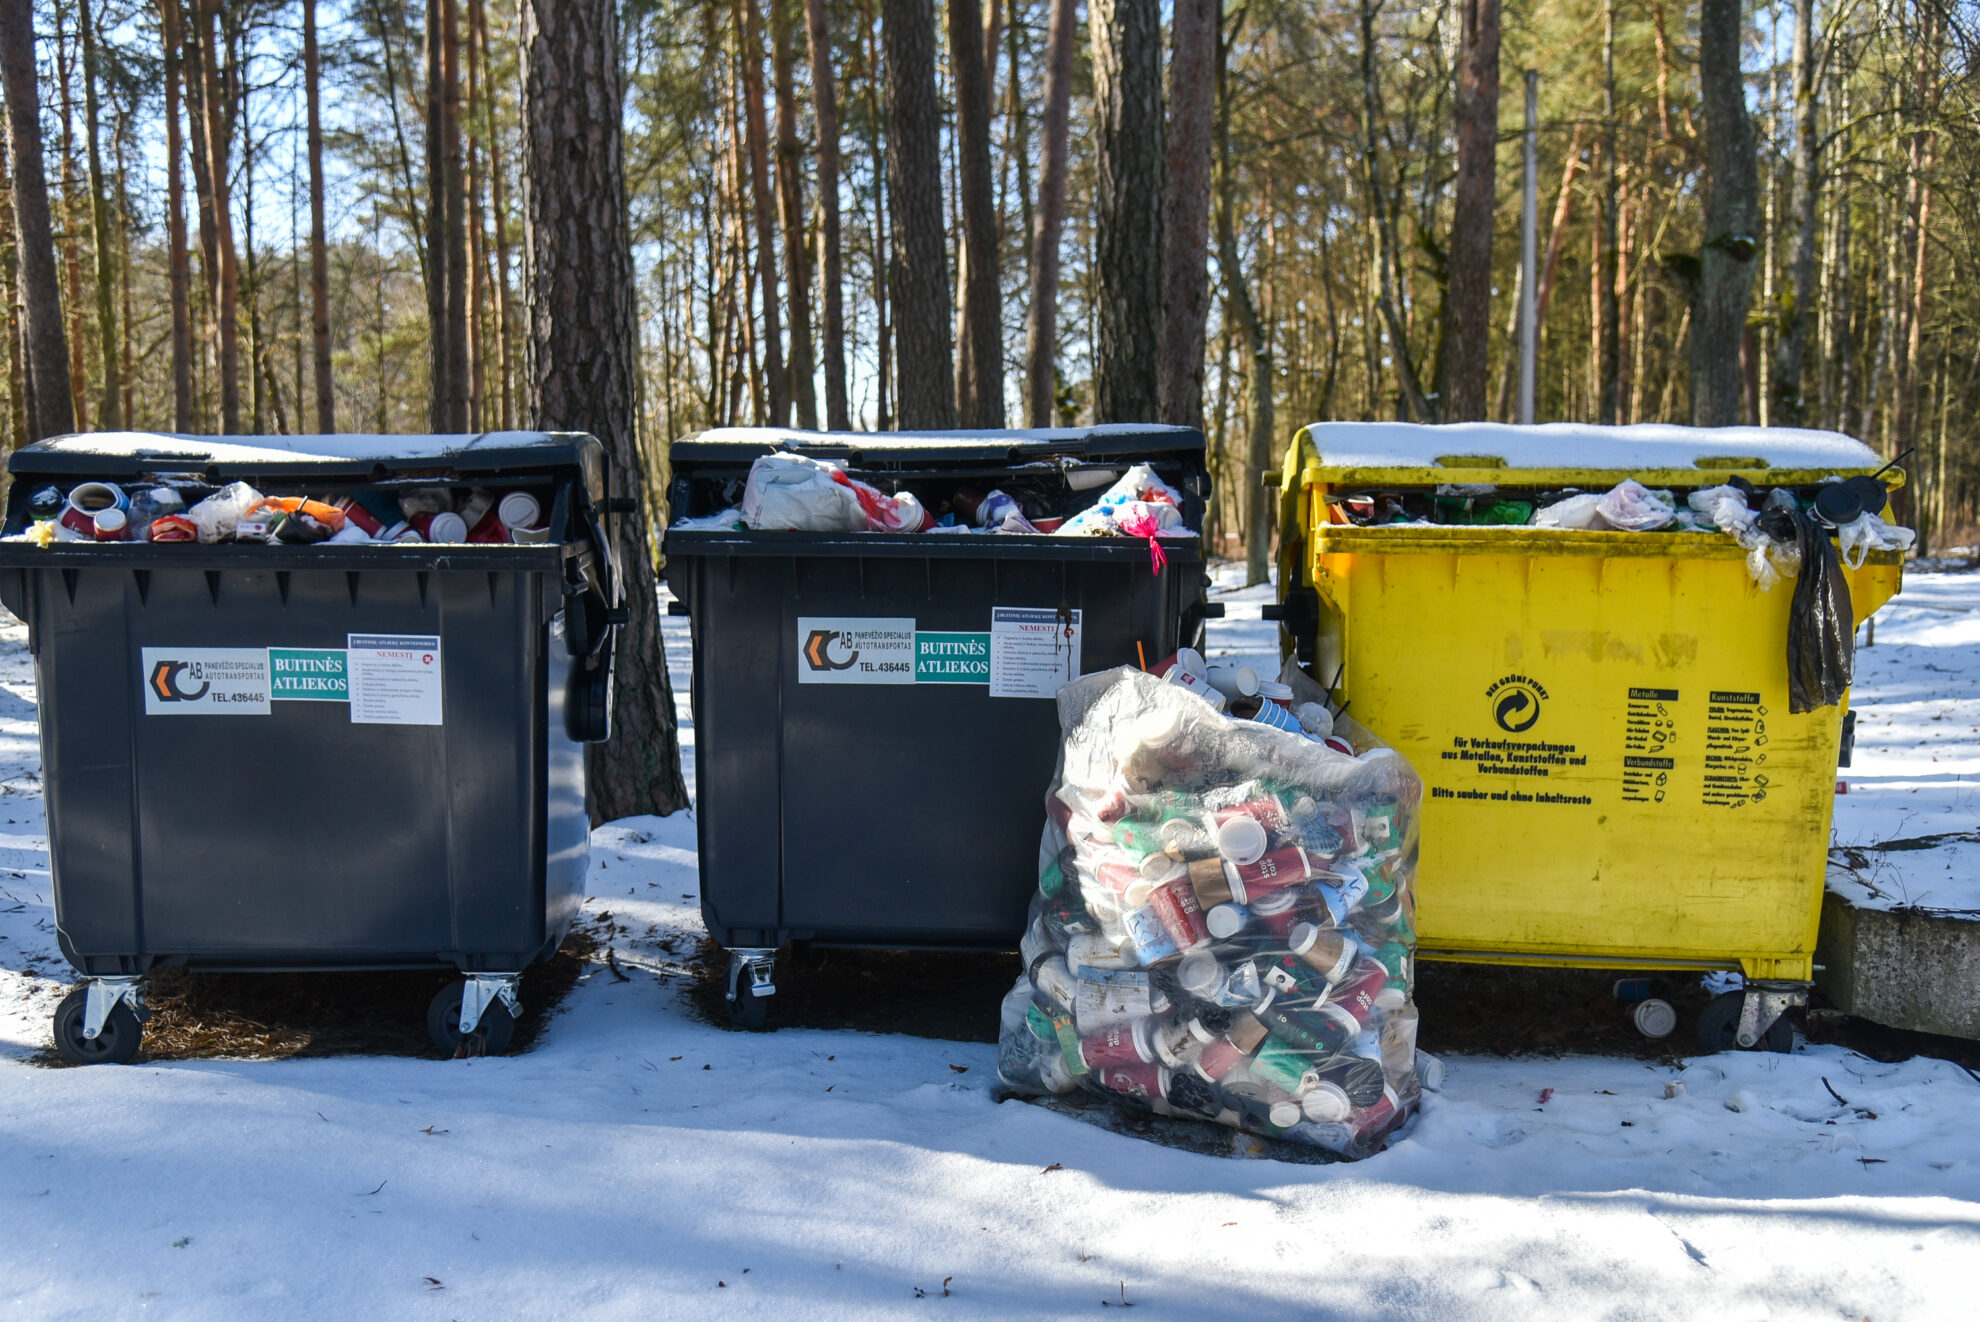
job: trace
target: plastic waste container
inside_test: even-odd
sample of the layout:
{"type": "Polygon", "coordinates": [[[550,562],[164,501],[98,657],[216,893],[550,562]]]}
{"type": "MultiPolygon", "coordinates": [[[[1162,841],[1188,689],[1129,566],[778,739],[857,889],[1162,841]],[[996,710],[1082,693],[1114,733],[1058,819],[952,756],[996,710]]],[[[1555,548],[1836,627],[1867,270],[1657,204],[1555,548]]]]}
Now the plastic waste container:
{"type": "MultiPolygon", "coordinates": [[[[1838,434],[1786,430],[1315,424],[1297,434],[1279,476],[1283,644],[1364,723],[1418,767],[1425,782],[1418,895],[1421,957],[1507,964],[1742,971],[1746,990],[1714,1001],[1699,1028],[1707,1048],[1792,1040],[1780,1010],[1806,996],[1820,913],[1844,704],[1791,713],[1787,646],[1794,577],[1763,591],[1748,569],[1749,552],[1723,531],[1624,531],[1528,526],[1525,519],[1566,492],[1606,493],[1628,478],[1672,493],[1680,510],[1693,492],[1745,481],[1757,499],[1785,487],[1806,507],[1825,485],[1881,471],[1870,448],[1838,434]]],[[[1883,550],[1845,574],[1856,625],[1900,589],[1901,553],[1883,550]]]]}
{"type": "Polygon", "coordinates": [[[592,436],[497,432],[491,435],[216,438],[121,434],[63,436],[15,452],[0,562],[0,601],[27,624],[36,673],[55,912],[61,950],[89,983],[64,1001],[55,1021],[57,1049],[77,1063],[128,1061],[140,1045],[143,977],[159,965],[234,971],[456,968],[468,976],[436,997],[428,1021],[436,1047],[502,1050],[513,1033],[520,970],[554,953],[582,899],[589,844],[582,742],[605,738],[619,586],[608,548],[609,477],[604,449],[592,436]]]}
{"type": "Polygon", "coordinates": [[[1163,537],[1159,570],[1146,539],[985,531],[967,526],[1003,492],[1045,526],[1088,507],[1141,463],[1182,494],[1182,522],[1200,531],[1209,486],[1200,432],[1176,427],[1117,426],[1032,432],[838,434],[727,428],[674,442],[664,574],[692,628],[696,787],[702,912],[711,936],[730,950],[729,999],[738,1023],[764,1023],[776,948],[788,940],[886,948],[1017,949],[1036,878],[1036,841],[1059,742],[1056,690],[1077,675],[1161,658],[1198,639],[1210,606],[1199,538],[1163,537]],[[746,481],[757,458],[778,453],[831,461],[890,496],[911,492],[933,528],[915,532],[763,530],[739,525],[746,481]]]}

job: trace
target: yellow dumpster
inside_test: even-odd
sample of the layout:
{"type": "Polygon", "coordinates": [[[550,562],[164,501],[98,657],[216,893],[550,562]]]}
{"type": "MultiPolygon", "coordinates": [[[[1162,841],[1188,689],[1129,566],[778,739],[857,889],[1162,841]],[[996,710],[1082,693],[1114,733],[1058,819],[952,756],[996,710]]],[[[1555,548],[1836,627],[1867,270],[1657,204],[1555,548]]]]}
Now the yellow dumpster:
{"type": "MultiPolygon", "coordinates": [[[[1844,710],[1789,714],[1787,645],[1792,579],[1762,591],[1749,576],[1745,551],[1724,533],[1347,522],[1393,504],[1473,500],[1606,490],[1628,477],[1677,497],[1742,476],[1762,490],[1878,471],[1871,449],[1834,433],[1748,429],[1449,426],[1323,423],[1300,431],[1281,474],[1280,582],[1288,649],[1368,727],[1410,758],[1425,782],[1417,897],[1422,958],[1595,968],[1740,969],[1753,986],[1805,983],[1811,979],[1844,710]]],[[[1846,573],[1858,625],[1900,589],[1901,553],[1887,550],[1846,573]]],[[[1792,992],[1745,1013],[1739,1044],[1769,1028],[1792,992]]]]}

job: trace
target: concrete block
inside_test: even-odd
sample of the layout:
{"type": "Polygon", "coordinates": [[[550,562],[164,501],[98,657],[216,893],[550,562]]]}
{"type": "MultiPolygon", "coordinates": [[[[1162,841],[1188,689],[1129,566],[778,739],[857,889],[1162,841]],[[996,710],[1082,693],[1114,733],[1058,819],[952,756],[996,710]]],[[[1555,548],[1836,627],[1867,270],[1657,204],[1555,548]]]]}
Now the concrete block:
{"type": "Polygon", "coordinates": [[[1919,913],[1858,908],[1832,892],[1825,895],[1817,955],[1817,985],[1839,1010],[1890,1027],[1980,1040],[1980,920],[1919,913]]]}

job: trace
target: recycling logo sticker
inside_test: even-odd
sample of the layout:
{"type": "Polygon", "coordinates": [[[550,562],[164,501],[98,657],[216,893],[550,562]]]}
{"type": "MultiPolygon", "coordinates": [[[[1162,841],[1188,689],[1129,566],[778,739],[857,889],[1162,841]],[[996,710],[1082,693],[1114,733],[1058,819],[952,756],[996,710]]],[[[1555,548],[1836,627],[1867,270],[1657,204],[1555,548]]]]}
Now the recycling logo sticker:
{"type": "Polygon", "coordinates": [[[1544,687],[1525,675],[1513,674],[1499,679],[1485,691],[1495,724],[1509,734],[1522,734],[1532,729],[1537,723],[1548,695],[1544,687]]]}

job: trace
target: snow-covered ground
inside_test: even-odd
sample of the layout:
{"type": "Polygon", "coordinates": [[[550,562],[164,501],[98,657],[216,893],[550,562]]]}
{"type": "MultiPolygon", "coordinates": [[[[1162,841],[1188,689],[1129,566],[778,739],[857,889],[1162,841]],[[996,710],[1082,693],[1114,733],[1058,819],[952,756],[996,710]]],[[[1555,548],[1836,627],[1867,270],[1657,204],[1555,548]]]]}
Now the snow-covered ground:
{"type": "MultiPolygon", "coordinates": [[[[992,1047],[838,1031],[734,1035],[694,1019],[668,937],[697,930],[694,826],[685,817],[618,822],[595,834],[592,911],[610,908],[628,983],[595,969],[528,1055],[461,1062],[366,1058],[178,1063],[58,1071],[30,1065],[69,973],[54,946],[29,667],[15,626],[0,632],[0,1316],[39,1319],[890,1317],[916,1310],[985,1318],[1091,1315],[1130,1302],[1142,1317],[1967,1318],[1980,1258],[1980,1080],[1940,1060],[1884,1064],[1829,1046],[1784,1056],[1716,1056],[1669,1067],[1620,1058],[1451,1059],[1446,1085],[1396,1147],[1360,1165],[1318,1167],[1210,1157],[1147,1144],[1026,1103],[995,1103],[992,1047]]],[[[1866,707],[1845,832],[1972,830],[1971,808],[1956,779],[1971,766],[1980,711],[1968,667],[1970,581],[1919,574],[1864,661],[1866,707]],[[1918,731],[1951,722],[1963,762],[1930,765],[1918,731]]],[[[1213,653],[1269,653],[1272,625],[1255,620],[1264,589],[1230,592],[1232,619],[1215,628],[1213,653]]],[[[666,623],[685,716],[685,622],[666,623]]]]}

